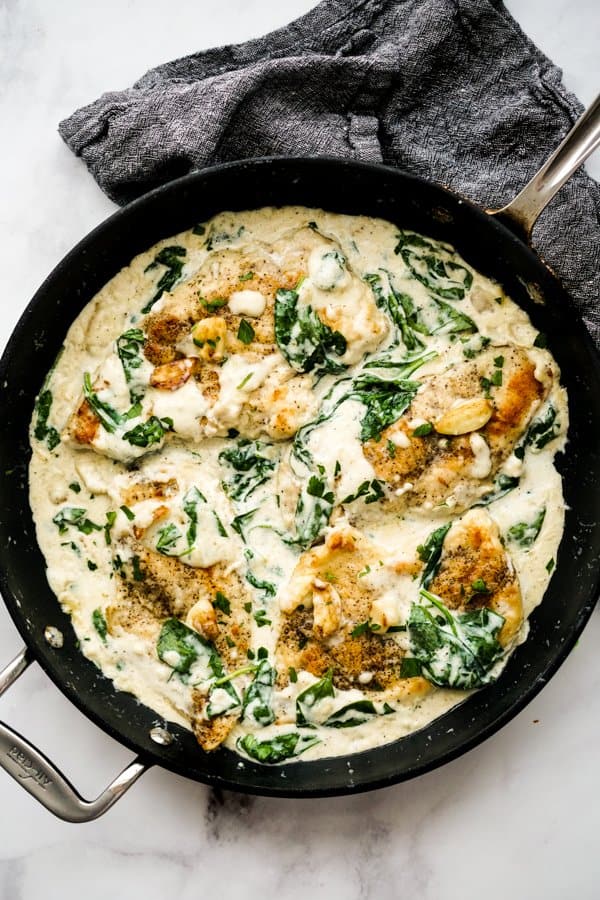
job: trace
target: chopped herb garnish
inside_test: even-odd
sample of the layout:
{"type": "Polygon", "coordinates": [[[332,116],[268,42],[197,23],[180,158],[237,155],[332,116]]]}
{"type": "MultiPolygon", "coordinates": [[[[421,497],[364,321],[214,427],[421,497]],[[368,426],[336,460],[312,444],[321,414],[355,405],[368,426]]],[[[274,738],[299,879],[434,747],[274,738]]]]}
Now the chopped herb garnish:
{"type": "Polygon", "coordinates": [[[252,377],[254,373],[253,372],[249,372],[244,378],[237,386],[236,390],[241,390],[249,381],[252,377]]]}
{"type": "Polygon", "coordinates": [[[546,515],[546,509],[545,507],[540,510],[532,521],[528,523],[522,522],[516,524],[510,527],[508,531],[508,539],[514,542],[525,548],[531,547],[539,535],[546,515]]]}
{"type": "Polygon", "coordinates": [[[98,565],[94,562],[93,561],[88,559],[87,562],[87,566],[90,571],[95,571],[98,569],[98,565]]]}
{"type": "Polygon", "coordinates": [[[54,450],[60,442],[60,436],[57,430],[53,427],[48,425],[48,420],[50,413],[53,400],[52,392],[47,388],[41,392],[36,401],[35,408],[37,415],[37,419],[34,431],[35,438],[39,441],[46,441],[47,446],[50,451],[54,450]]]}
{"type": "Polygon", "coordinates": [[[221,537],[227,537],[228,534],[221,520],[216,511],[213,510],[213,517],[214,517],[218,532],[221,537]]]}
{"type": "Polygon", "coordinates": [[[471,586],[473,593],[484,594],[490,594],[491,592],[486,583],[484,579],[480,577],[472,582],[471,586]]]}
{"type": "Polygon", "coordinates": [[[99,607],[92,612],[92,622],[93,626],[103,642],[106,644],[106,640],[108,631],[107,623],[103,614],[99,607]]]}
{"type": "Polygon", "coordinates": [[[379,500],[385,496],[381,481],[374,479],[371,482],[367,481],[363,482],[358,488],[355,493],[347,496],[341,502],[346,505],[351,503],[360,498],[363,498],[366,504],[370,504],[379,500]]]}
{"type": "Polygon", "coordinates": [[[133,521],[135,518],[135,514],[130,508],[123,504],[120,508],[121,510],[129,521],[133,521]]]}
{"type": "Polygon", "coordinates": [[[161,419],[155,416],[151,416],[147,421],[138,425],[133,429],[124,433],[123,439],[136,446],[143,447],[148,447],[161,442],[164,437],[166,432],[173,430],[173,420],[167,417],[161,419]]]}
{"type": "Polygon", "coordinates": [[[70,490],[77,494],[81,492],[81,486],[78,482],[74,482],[69,484],[69,486],[70,490]]]}
{"type": "Polygon", "coordinates": [[[293,683],[297,683],[298,679],[298,677],[297,672],[295,668],[290,666],[288,670],[289,678],[290,682],[293,683]]]}
{"type": "Polygon", "coordinates": [[[111,530],[115,523],[117,514],[116,511],[107,511],[106,516],[106,523],[104,526],[105,541],[107,545],[110,545],[112,541],[111,538],[111,530]]]}
{"type": "Polygon", "coordinates": [[[169,523],[159,529],[158,534],[158,539],[156,545],[156,550],[163,555],[175,555],[170,552],[174,549],[182,534],[175,524],[169,523]]]}
{"type": "Polygon", "coordinates": [[[57,526],[60,534],[66,534],[69,526],[72,526],[82,533],[88,535],[93,531],[101,531],[103,527],[95,523],[86,517],[86,508],[64,507],[52,518],[53,523],[57,526]]]}
{"type": "Polygon", "coordinates": [[[239,277],[239,281],[241,282],[245,282],[250,280],[254,277],[254,273],[253,271],[249,271],[239,277]]]}
{"type": "Polygon", "coordinates": [[[229,599],[220,591],[217,591],[215,597],[213,601],[213,606],[228,616],[231,614],[231,607],[229,599]]]}
{"type": "Polygon", "coordinates": [[[266,610],[262,609],[263,610],[259,610],[252,615],[256,623],[257,627],[261,627],[272,624],[272,620],[268,618],[266,614],[266,610]]]}
{"type": "Polygon", "coordinates": [[[433,426],[430,422],[426,422],[416,427],[413,431],[413,436],[421,437],[429,435],[433,430],[433,426]]]}
{"type": "Polygon", "coordinates": [[[145,575],[141,567],[140,563],[140,559],[138,555],[134,555],[131,560],[132,564],[133,576],[135,581],[145,581],[145,575]]]}
{"type": "Polygon", "coordinates": [[[242,319],[239,324],[237,336],[241,342],[247,345],[253,341],[255,337],[255,331],[252,325],[246,320],[242,319]]]}

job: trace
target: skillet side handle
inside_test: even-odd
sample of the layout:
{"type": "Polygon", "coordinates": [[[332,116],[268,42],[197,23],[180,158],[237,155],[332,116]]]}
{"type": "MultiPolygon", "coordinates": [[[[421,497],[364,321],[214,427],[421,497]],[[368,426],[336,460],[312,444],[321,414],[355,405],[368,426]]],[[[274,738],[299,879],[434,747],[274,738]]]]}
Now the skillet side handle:
{"type": "MultiPolygon", "coordinates": [[[[93,801],[85,800],[52,762],[25,738],[0,721],[0,764],[16,781],[48,810],[64,821],[78,823],[91,821],[103,815],[150,766],[138,757],[124,769],[104,791],[93,801]]],[[[32,661],[26,647],[0,674],[0,696],[22,674],[32,661]]]]}
{"type": "Polygon", "coordinates": [[[510,227],[526,237],[529,242],[534,224],[542,211],[561,187],[600,145],[600,94],[570,131],[555,152],[529,182],[509,204],[499,210],[486,210],[491,215],[496,215],[510,227]]]}

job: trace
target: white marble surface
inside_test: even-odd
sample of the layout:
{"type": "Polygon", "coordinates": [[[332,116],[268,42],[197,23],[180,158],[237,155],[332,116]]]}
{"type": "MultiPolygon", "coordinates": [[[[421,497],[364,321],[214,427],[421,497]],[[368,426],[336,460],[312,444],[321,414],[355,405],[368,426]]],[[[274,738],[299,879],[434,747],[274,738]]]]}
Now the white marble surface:
{"type": "MultiPolygon", "coordinates": [[[[205,787],[154,769],[103,819],[87,826],[70,826],[55,820],[0,771],[0,895],[7,900],[131,898],[270,897],[303,900],[318,898],[422,898],[428,900],[525,898],[551,900],[598,898],[600,870],[597,748],[600,737],[600,616],[596,612],[576,649],[540,696],[493,739],[446,767],[405,785],[358,797],[299,802],[246,798],[234,795],[218,798],[205,787]]],[[[78,161],[66,150],[55,130],[59,119],[105,90],[125,86],[151,66],[202,47],[257,36],[314,7],[310,0],[176,0],[108,0],[98,5],[71,0],[0,0],[0,121],[3,135],[0,175],[0,254],[2,275],[0,341],[3,345],[32,292],[66,251],[113,208],[78,161]]],[[[58,762],[85,794],[95,794],[131,755],[82,717],[34,666],[0,702],[0,716],[32,738],[58,762]]],[[[596,0],[511,0],[508,6],[527,32],[564,68],[566,84],[588,103],[600,86],[600,58],[597,45],[600,13],[596,0]]],[[[9,661],[21,642],[5,611],[0,606],[0,662],[9,661]]],[[[589,169],[599,177],[599,159],[589,169]]]]}

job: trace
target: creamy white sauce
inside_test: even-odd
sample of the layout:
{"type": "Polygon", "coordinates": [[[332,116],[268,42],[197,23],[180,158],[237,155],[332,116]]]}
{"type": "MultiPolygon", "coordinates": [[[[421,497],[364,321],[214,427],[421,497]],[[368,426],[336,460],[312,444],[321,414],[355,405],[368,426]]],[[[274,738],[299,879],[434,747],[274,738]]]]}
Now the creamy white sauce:
{"type": "MultiPolygon", "coordinates": [[[[278,596],[270,600],[257,593],[272,625],[253,625],[252,646],[274,652],[287,583],[300,552],[282,542],[277,532],[289,527],[290,516],[285,493],[273,488],[288,483],[279,475],[256,489],[248,500],[236,505],[222,491],[223,470],[218,458],[248,399],[272,376],[284,383],[289,368],[277,352],[258,361],[244,353],[228,357],[220,368],[220,393],[212,406],[192,378],[176,391],[146,390],[142,413],[128,428],[150,415],[173,420],[175,437],[157,445],[155,454],[130,445],[125,457],[121,438],[101,429],[97,446],[113,459],[63,443],[53,451],[32,437],[30,495],[39,543],[47,563],[48,582],[65,610],[70,614],[84,654],[98,664],[119,689],[130,692],[166,719],[190,727],[191,692],[156,655],[155,645],[131,632],[104,641],[92,624],[92,613],[115,602],[116,586],[109,547],[102,531],[58,533],[53,517],[65,506],[85,508],[89,520],[104,526],[107,512],[114,510],[113,540],[129,532],[133,524],[120,508],[122,492],[133,478],[125,464],[141,456],[138,475],[153,481],[177,477],[178,492],[162,502],[168,509],[159,526],[171,523],[183,534],[187,525],[181,499],[195,484],[207,499],[197,510],[202,539],[181,562],[201,568],[220,562],[243,575],[248,564],[243,552],[252,551],[251,572],[275,585],[278,596]],[[233,517],[257,507],[245,542],[229,528],[233,517]],[[214,513],[227,528],[227,537],[220,534],[214,513]],[[69,485],[81,485],[78,494],[69,485]]],[[[412,276],[401,255],[395,254],[396,228],[387,222],[296,208],[220,215],[213,220],[214,233],[235,232],[234,247],[253,240],[267,246],[294,227],[315,219],[323,233],[337,240],[358,279],[336,256],[317,248],[309,256],[307,277],[299,288],[299,303],[322,313],[327,321],[342,323],[348,349],[339,362],[360,371],[366,355],[391,347],[392,330],[363,276],[383,269],[391,274],[398,291],[408,294],[427,319],[430,299],[426,286],[412,276]]],[[[187,250],[183,279],[192,277],[208,256],[205,240],[189,231],[163,242],[137,257],[101,290],[69,328],[63,353],[48,383],[54,397],[49,423],[61,431],[80,400],[82,372],[100,373],[108,386],[100,398],[125,408],[130,388],[111,346],[124,329],[140,326],[140,311],[155,289],[157,273],[147,269],[159,249],[174,243],[187,250]]],[[[547,510],[539,536],[529,548],[506,541],[521,586],[525,617],[542,601],[562,534],[564,514],[561,480],[553,464],[554,453],[564,445],[567,423],[566,396],[556,382],[548,399],[558,411],[562,436],[537,453],[528,450],[523,460],[511,454],[501,470],[507,475],[521,477],[519,487],[487,507],[504,537],[515,523],[532,521],[543,507],[547,510]]],[[[393,715],[380,715],[362,725],[340,729],[317,727],[314,732],[321,742],[304,753],[302,759],[348,754],[389,742],[418,729],[465,698],[465,692],[436,689],[417,701],[399,703],[393,715]]],[[[337,496],[351,495],[376,474],[360,449],[361,404],[354,400],[340,405],[331,418],[309,436],[308,447],[330,478],[338,466],[337,496]]],[[[537,334],[527,317],[496,285],[473,271],[473,285],[457,306],[495,346],[513,343],[530,348],[537,334]]],[[[370,517],[365,534],[398,561],[411,559],[440,520],[438,513],[424,516],[422,508],[395,517],[370,517]]],[[[387,627],[405,622],[415,595],[414,581],[407,576],[390,580],[387,567],[364,575],[376,594],[370,619],[387,627]]],[[[277,723],[261,728],[238,722],[226,741],[234,749],[237,739],[252,730],[261,741],[289,731],[295,720],[295,699],[316,680],[301,670],[298,681],[272,693],[277,723]]],[[[439,333],[424,342],[439,353],[415,374],[418,379],[464,361],[462,341],[439,333]]],[[[232,313],[257,318],[263,314],[267,300],[259,291],[240,289],[230,296],[229,307],[232,313]]],[[[356,689],[342,691],[318,708],[319,722],[346,704],[360,699],[374,676],[368,670],[359,676],[356,689]]],[[[469,439],[474,456],[471,475],[484,483],[491,471],[490,450],[482,436],[474,432],[469,439]]],[[[149,527],[156,503],[145,501],[132,505],[136,526],[149,527]]],[[[326,374],[313,388],[320,405],[337,378],[326,374]]],[[[212,696],[213,709],[228,708],[228,693],[218,688],[212,696]]],[[[408,446],[411,438],[397,430],[390,439],[400,449],[408,446]]],[[[157,524],[144,534],[146,546],[155,547],[157,524]]],[[[398,497],[414,488],[409,481],[394,487],[398,497]]],[[[136,378],[145,379],[152,367],[144,360],[136,378]]],[[[251,675],[241,675],[236,683],[240,691],[251,682],[251,675]]],[[[287,460],[285,446],[277,446],[274,459],[287,460]]],[[[427,423],[415,417],[409,424],[414,429],[427,423]]],[[[179,346],[193,356],[189,338],[179,346]]],[[[527,637],[526,619],[518,639],[527,637]]]]}

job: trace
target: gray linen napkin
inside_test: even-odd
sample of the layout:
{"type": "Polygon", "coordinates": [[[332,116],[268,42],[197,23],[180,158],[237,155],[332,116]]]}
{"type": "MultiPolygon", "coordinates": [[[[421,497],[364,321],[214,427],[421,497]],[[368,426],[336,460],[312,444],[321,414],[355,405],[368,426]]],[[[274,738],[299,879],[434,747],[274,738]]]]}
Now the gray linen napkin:
{"type": "MultiPolygon", "coordinates": [[[[561,72],[527,38],[498,0],[326,0],[289,26],[254,41],[201,52],[149,70],[132,88],[106,94],[60,123],[60,134],[75,154],[81,156],[102,189],[117,203],[124,203],[162,183],[193,170],[221,162],[261,155],[329,155],[388,163],[449,186],[487,207],[500,206],[511,199],[554,149],[583,109],[561,83],[561,72]]],[[[562,278],[575,299],[597,343],[600,338],[600,186],[581,170],[561,191],[540,218],[533,243],[562,278]]]]}

